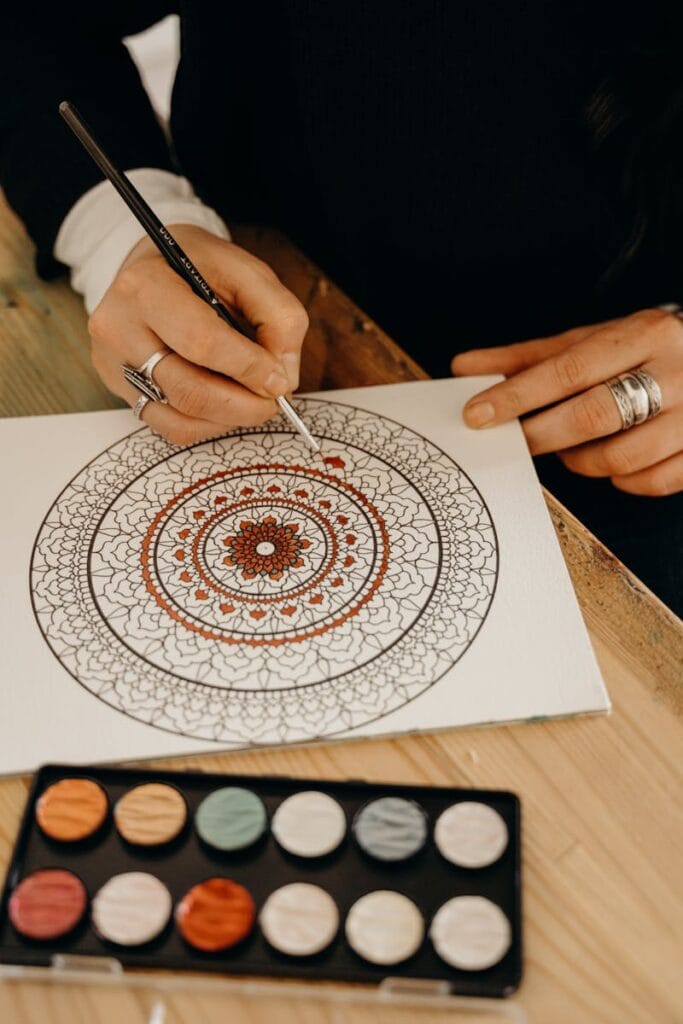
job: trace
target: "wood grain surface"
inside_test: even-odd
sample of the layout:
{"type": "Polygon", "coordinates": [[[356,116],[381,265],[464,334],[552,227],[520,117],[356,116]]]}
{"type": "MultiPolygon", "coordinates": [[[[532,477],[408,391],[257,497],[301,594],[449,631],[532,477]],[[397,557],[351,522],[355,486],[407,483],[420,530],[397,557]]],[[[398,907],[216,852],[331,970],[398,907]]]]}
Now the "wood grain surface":
{"type": "MultiPolygon", "coordinates": [[[[209,755],[157,763],[222,771],[285,773],[308,778],[365,777],[374,781],[511,788],[521,796],[523,811],[523,863],[526,975],[516,999],[531,1021],[546,1024],[667,1024],[683,1021],[683,872],[680,865],[683,846],[683,625],[549,494],[548,505],[614,707],[610,716],[516,725],[266,751],[209,755]]],[[[13,415],[82,411],[118,406],[91,370],[85,319],[80,301],[64,281],[45,285],[33,273],[31,247],[20,225],[6,208],[0,208],[0,414],[13,415]]],[[[305,303],[312,321],[304,361],[303,390],[409,380],[426,376],[400,349],[292,245],[274,232],[241,228],[237,239],[268,261],[305,303]]],[[[6,983],[0,986],[0,1020],[20,1024],[85,1020],[90,1024],[144,1020],[132,1012],[143,1005],[137,995],[110,991],[96,995],[77,985],[70,987],[68,1008],[59,1009],[53,992],[6,983]]],[[[255,1022],[332,1020],[310,1000],[296,1011],[286,1001],[259,1004],[235,995],[230,1020],[255,1022]]],[[[0,864],[7,864],[27,791],[27,778],[0,781],[0,864]]],[[[180,998],[168,1020],[194,1022],[212,1017],[180,998]]],[[[384,1021],[380,1011],[359,1011],[353,1020],[384,1021]]],[[[404,1018],[394,1007],[388,1019],[398,1022],[404,1018]]]]}

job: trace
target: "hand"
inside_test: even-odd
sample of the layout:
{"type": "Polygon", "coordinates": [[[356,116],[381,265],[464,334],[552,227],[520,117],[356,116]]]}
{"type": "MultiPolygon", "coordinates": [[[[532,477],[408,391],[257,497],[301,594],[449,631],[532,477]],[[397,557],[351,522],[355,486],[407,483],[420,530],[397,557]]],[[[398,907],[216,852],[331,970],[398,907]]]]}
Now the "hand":
{"type": "Polygon", "coordinates": [[[183,445],[224,433],[233,427],[261,425],[278,410],[274,399],[297,389],[301,348],[309,321],[303,307],[266,264],[244,250],[192,225],[171,226],[173,235],[224,302],[253,326],[258,343],[248,340],[224,323],[167,264],[150,239],[142,239],[129,255],[89,321],[94,366],[109,389],[133,405],[140,394],[123,379],[122,363],[136,367],[165,346],[173,351],[154,369],[154,379],[168,399],[168,405],[149,401],[141,416],[149,426],[173,443],[183,445]]]}
{"type": "Polygon", "coordinates": [[[454,375],[504,373],[509,379],[477,394],[465,405],[464,422],[473,427],[492,426],[529,413],[521,423],[532,455],[555,451],[570,470],[590,477],[609,477],[617,488],[634,494],[664,495],[683,490],[683,323],[673,314],[650,308],[627,317],[592,326],[579,327],[556,336],[485,350],[474,350],[455,357],[451,365],[454,375]],[[657,417],[622,433],[620,413],[605,381],[631,369],[642,367],[656,379],[662,393],[662,413],[657,417]]]}

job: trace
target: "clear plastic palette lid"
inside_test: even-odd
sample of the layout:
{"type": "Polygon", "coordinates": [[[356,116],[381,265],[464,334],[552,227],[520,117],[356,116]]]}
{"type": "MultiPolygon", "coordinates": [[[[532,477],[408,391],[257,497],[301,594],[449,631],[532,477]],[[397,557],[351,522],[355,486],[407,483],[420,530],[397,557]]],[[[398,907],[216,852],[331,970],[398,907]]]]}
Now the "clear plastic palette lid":
{"type": "Polygon", "coordinates": [[[526,1024],[527,1018],[518,1001],[451,996],[446,982],[410,981],[388,978],[378,987],[227,978],[195,974],[124,971],[116,959],[55,956],[51,968],[0,965],[0,1021],[10,1024],[35,1024],[39,1021],[86,1021],[90,1024],[240,1024],[443,1024],[498,1024],[502,1021],[526,1024]]]}

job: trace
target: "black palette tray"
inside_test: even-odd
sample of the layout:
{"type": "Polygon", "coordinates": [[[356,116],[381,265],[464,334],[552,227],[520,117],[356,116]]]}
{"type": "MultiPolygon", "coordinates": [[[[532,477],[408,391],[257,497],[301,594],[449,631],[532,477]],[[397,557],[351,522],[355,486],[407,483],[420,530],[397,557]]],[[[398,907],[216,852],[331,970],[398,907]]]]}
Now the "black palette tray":
{"type": "Polygon", "coordinates": [[[11,860],[0,905],[0,962],[48,967],[54,953],[115,958],[126,967],[182,969],[291,978],[376,983],[387,977],[447,980],[453,994],[487,997],[510,995],[520,983],[522,972],[520,849],[520,803],[512,792],[500,791],[242,775],[46,765],[35,776],[11,860]],[[237,947],[218,954],[202,953],[186,944],[172,921],[162,935],[142,948],[119,948],[99,940],[87,920],[72,934],[51,943],[30,942],[17,934],[8,919],[8,898],[19,880],[37,868],[64,867],[81,877],[91,898],[111,876],[125,871],[147,871],[162,879],[176,904],[191,886],[213,876],[226,876],[249,888],[259,911],[268,895],[280,886],[297,881],[321,885],[336,901],[340,915],[340,930],[330,948],[306,959],[287,957],[270,948],[257,925],[251,935],[237,947]],[[368,963],[352,951],[344,936],[344,923],[349,909],[361,895],[376,889],[394,889],[413,899],[423,914],[427,933],[436,909],[456,895],[482,895],[499,905],[512,925],[512,945],[499,964],[482,971],[464,971],[447,966],[436,954],[427,935],[417,953],[404,963],[389,968],[368,963]],[[347,835],[336,852],[319,859],[301,859],[282,851],[270,832],[252,848],[234,854],[211,850],[199,841],[193,823],[197,807],[210,792],[227,785],[243,786],[256,792],[265,803],[270,821],[277,806],[292,793],[314,789],[327,793],[340,803],[347,817],[347,835]],[[176,841],[155,849],[128,846],[118,834],[111,815],[95,838],[70,845],[49,840],[35,822],[35,801],[56,780],[84,776],[100,783],[107,793],[111,808],[128,789],[146,782],[167,782],[182,791],[189,809],[188,824],[176,841]],[[429,838],[424,848],[410,860],[397,863],[378,862],[366,856],[353,839],[350,828],[355,813],[370,800],[383,796],[399,796],[419,802],[429,817],[429,838]],[[475,870],[458,868],[441,857],[433,842],[433,823],[448,806],[465,798],[491,805],[503,817],[509,832],[508,848],[495,864],[475,870]]]}

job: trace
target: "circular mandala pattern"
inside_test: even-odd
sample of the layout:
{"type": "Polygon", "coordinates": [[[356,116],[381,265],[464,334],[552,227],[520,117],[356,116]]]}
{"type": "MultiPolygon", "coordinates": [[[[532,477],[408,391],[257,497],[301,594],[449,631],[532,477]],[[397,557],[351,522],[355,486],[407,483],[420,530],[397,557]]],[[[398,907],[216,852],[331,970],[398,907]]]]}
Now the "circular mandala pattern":
{"type": "Polygon", "coordinates": [[[325,465],[304,455],[300,440],[282,419],[185,448],[174,447],[144,428],[103,451],[67,486],[48,513],[35,543],[31,572],[35,614],[51,650],[75,679],[105,702],[136,719],[174,732],[224,743],[270,743],[310,739],[352,729],[394,711],[435,683],[469,647],[489,610],[497,579],[496,535],[485,503],[468,477],[448,456],[416,433],[392,421],[353,407],[311,399],[300,399],[303,415],[323,442],[325,465]]]}
{"type": "Polygon", "coordinates": [[[355,615],[380,587],[389,559],[389,538],[383,518],[361,492],[343,480],[315,468],[274,463],[220,470],[181,490],[156,514],[145,535],[142,548],[143,575],[149,595],[177,623],[211,641],[255,647],[285,645],[320,636],[355,615]]]}

